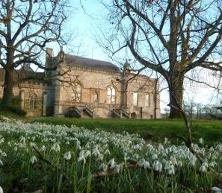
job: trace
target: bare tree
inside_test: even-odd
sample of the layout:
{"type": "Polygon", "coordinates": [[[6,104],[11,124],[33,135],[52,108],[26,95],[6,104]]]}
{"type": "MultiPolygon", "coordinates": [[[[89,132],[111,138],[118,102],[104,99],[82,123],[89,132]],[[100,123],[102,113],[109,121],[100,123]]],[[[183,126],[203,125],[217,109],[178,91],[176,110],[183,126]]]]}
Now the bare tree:
{"type": "Polygon", "coordinates": [[[45,47],[48,43],[55,42],[61,45],[65,43],[61,35],[63,23],[66,19],[66,9],[68,5],[66,0],[1,0],[0,3],[0,65],[5,69],[4,83],[4,87],[2,103],[7,106],[11,103],[13,94],[13,83],[14,85],[13,75],[16,68],[25,64],[32,64],[42,69],[49,70],[54,70],[52,69],[48,69],[42,61],[40,56],[45,51],[45,47]]]}
{"type": "Polygon", "coordinates": [[[107,38],[109,42],[112,41],[113,54],[124,48],[128,47],[134,57],[140,64],[153,70],[162,75],[167,82],[169,90],[170,108],[170,118],[174,118],[181,117],[181,111],[183,100],[183,84],[186,73],[198,67],[206,68],[215,71],[222,71],[222,65],[221,60],[222,48],[221,38],[222,36],[222,16],[221,1],[217,0],[211,0],[207,1],[201,0],[155,0],[151,1],[143,0],[112,0],[113,4],[106,7],[111,11],[109,20],[114,27],[115,31],[113,32],[111,37],[107,38]]]}

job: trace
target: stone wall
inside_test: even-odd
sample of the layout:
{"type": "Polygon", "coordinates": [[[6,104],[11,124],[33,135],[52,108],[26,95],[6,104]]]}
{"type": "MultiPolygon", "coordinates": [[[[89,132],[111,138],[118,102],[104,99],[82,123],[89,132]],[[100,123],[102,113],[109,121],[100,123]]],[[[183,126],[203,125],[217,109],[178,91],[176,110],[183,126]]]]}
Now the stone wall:
{"type": "MultiPolygon", "coordinates": [[[[46,88],[46,86],[41,84],[37,84],[32,82],[28,83],[19,84],[15,85],[13,89],[13,95],[20,98],[21,102],[20,101],[21,108],[27,112],[27,116],[41,116],[43,112],[43,94],[46,88]]],[[[3,94],[3,82],[0,82],[0,98],[2,98],[3,94]]]]}
{"type": "MultiPolygon", "coordinates": [[[[68,72],[69,67],[63,64],[62,68],[60,67],[59,71],[67,72],[64,76],[65,77],[59,78],[63,80],[57,82],[55,100],[55,115],[60,115],[64,114],[69,107],[76,106],[82,108],[86,106],[90,108],[94,113],[94,117],[111,117],[111,113],[112,109],[117,108],[115,109],[121,108],[121,87],[120,80],[122,74],[103,71],[99,71],[75,67],[72,67],[71,71],[68,72]],[[115,90],[115,103],[110,104],[108,100],[107,91],[108,87],[113,87],[115,90]],[[79,95],[75,93],[78,86],[80,86],[81,89],[79,98],[75,95],[79,95]]],[[[142,75],[134,77],[128,84],[127,95],[127,107],[126,111],[136,118],[150,118],[154,117],[154,86],[155,80],[154,80],[142,75]],[[133,101],[134,93],[138,93],[138,103],[135,105],[133,101]],[[150,100],[146,103],[145,100],[150,100]]],[[[159,101],[157,101],[157,118],[161,117],[160,116],[159,101]]],[[[131,76],[135,76],[132,73],[131,76]]],[[[159,99],[159,95],[157,98],[159,99]]]]}

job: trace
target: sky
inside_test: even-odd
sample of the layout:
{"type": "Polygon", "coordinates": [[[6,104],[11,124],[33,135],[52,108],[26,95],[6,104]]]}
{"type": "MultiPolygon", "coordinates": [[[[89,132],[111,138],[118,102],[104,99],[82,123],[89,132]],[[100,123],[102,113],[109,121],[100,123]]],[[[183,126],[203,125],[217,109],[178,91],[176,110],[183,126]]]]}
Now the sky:
{"type": "MultiPolygon", "coordinates": [[[[72,34],[72,40],[69,40],[68,45],[63,49],[67,52],[69,52],[75,55],[79,55],[85,57],[113,62],[115,64],[108,56],[104,49],[98,45],[97,41],[98,37],[98,32],[107,25],[106,20],[106,11],[104,7],[100,2],[100,0],[70,0],[71,4],[71,11],[67,22],[65,26],[65,33],[72,34]]],[[[184,97],[185,101],[204,104],[208,105],[212,105],[219,100],[217,91],[206,86],[202,84],[191,83],[190,81],[186,81],[185,84],[184,97]]],[[[168,95],[167,88],[160,93],[161,112],[163,113],[169,102],[168,99],[168,95]]],[[[206,71],[202,71],[199,76],[204,76],[204,81],[207,74],[209,84],[215,82],[210,73],[206,71]]],[[[160,87],[164,87],[167,85],[165,83],[161,83],[160,87]]],[[[189,74],[190,77],[193,74],[189,74]]]]}

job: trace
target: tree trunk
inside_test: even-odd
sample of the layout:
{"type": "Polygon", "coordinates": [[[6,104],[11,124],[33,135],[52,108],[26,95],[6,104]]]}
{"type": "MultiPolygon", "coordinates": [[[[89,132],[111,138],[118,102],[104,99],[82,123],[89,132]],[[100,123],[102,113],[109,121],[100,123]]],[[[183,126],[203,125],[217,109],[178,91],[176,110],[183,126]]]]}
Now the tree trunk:
{"type": "Polygon", "coordinates": [[[168,81],[169,88],[169,92],[170,102],[169,107],[170,105],[170,111],[169,118],[173,119],[177,118],[181,118],[181,111],[183,107],[182,108],[183,102],[183,87],[184,75],[182,74],[178,75],[177,73],[178,76],[172,76],[169,82],[168,81]]]}
{"type": "Polygon", "coordinates": [[[8,106],[12,104],[13,92],[13,69],[5,69],[4,84],[3,97],[2,101],[2,105],[7,106],[8,106]]]}
{"type": "Polygon", "coordinates": [[[121,94],[121,108],[126,109],[127,109],[127,83],[122,83],[121,94]]]}
{"type": "Polygon", "coordinates": [[[157,88],[158,90],[157,86],[157,82],[158,84],[157,80],[155,80],[154,87],[154,99],[153,97],[154,101],[153,99],[154,103],[154,117],[152,118],[157,119],[157,95],[158,97],[157,93],[158,95],[157,91],[158,93],[157,88]]]}

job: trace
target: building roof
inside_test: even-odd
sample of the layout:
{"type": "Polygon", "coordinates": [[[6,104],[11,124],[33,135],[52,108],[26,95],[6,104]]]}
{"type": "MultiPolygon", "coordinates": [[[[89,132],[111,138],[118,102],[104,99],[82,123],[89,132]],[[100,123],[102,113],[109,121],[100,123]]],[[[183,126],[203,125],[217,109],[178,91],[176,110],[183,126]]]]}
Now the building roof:
{"type": "Polygon", "coordinates": [[[89,68],[92,69],[105,71],[114,72],[118,72],[121,70],[118,67],[110,62],[109,62],[98,60],[76,56],[68,54],[65,54],[65,59],[66,63],[72,66],[79,67],[89,68]]]}

